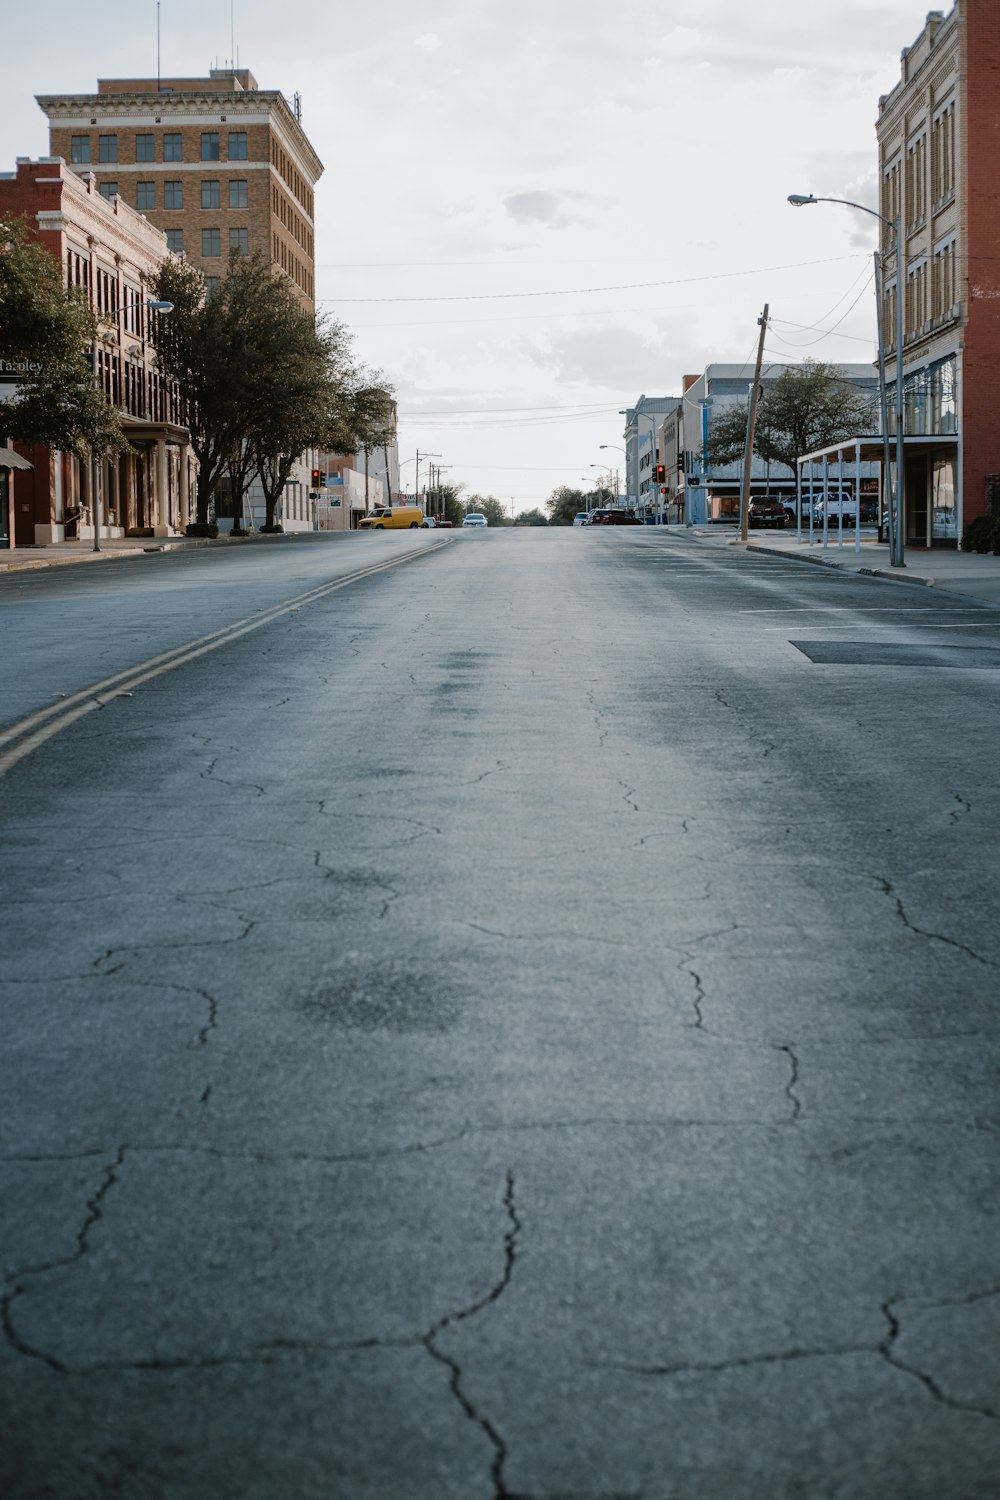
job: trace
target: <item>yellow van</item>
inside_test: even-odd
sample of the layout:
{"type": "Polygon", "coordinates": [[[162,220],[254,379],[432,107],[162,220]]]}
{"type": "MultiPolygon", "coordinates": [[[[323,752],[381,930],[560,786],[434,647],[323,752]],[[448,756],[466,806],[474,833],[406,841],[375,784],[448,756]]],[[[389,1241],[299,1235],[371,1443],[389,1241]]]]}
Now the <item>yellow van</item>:
{"type": "Polygon", "coordinates": [[[397,529],[401,528],[416,529],[422,527],[424,520],[423,512],[417,506],[400,506],[398,507],[381,507],[358,521],[358,529],[397,529]]]}

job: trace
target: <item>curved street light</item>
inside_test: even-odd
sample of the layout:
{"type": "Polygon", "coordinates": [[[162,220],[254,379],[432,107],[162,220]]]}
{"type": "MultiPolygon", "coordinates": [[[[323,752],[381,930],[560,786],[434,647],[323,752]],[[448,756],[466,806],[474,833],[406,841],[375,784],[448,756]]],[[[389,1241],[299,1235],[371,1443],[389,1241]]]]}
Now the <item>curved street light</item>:
{"type": "Polygon", "coordinates": [[[889,493],[888,518],[890,566],[904,567],[905,489],[904,447],[903,298],[902,232],[901,213],[893,220],[862,204],[841,198],[796,194],[790,194],[787,201],[793,206],[800,207],[825,202],[847,206],[874,217],[893,232],[896,267],[896,316],[895,345],[896,367],[896,473],[894,486],[890,479],[890,447],[888,434],[882,285],[883,281],[882,258],[879,251],[875,251],[877,317],[880,399],[883,432],[884,466],[889,493]]]}

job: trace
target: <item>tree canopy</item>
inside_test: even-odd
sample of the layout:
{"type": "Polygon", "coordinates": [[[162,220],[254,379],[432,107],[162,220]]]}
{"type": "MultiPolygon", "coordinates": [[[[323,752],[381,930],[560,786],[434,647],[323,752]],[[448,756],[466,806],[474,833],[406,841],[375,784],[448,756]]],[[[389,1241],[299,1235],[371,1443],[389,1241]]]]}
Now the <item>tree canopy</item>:
{"type": "Polygon", "coordinates": [[[500,500],[493,496],[485,496],[473,494],[464,503],[464,514],[479,513],[484,515],[490,527],[502,527],[510,524],[510,516],[508,510],[500,500]]]}
{"type": "MultiPolygon", "coordinates": [[[[800,366],[789,366],[760,394],[753,451],[765,462],[779,463],[794,473],[798,456],[829,446],[850,437],[871,432],[876,428],[872,397],[844,378],[835,365],[807,360],[800,366]]],[[[710,418],[706,460],[713,468],[740,460],[745,452],[748,406],[740,402],[721,409],[710,418]]]]}
{"type": "Polygon", "coordinates": [[[99,325],[83,290],[64,288],[59,264],[44,246],[31,239],[25,220],[11,217],[0,220],[0,349],[8,363],[26,366],[15,397],[5,405],[0,423],[8,435],[83,455],[90,452],[102,458],[127,447],[116,410],[108,403],[94,376],[93,353],[99,333],[99,325]]]}
{"type": "Polygon", "coordinates": [[[199,465],[197,519],[204,524],[221,476],[228,471],[233,480],[233,499],[238,501],[256,473],[264,490],[267,525],[273,525],[277,504],[297,458],[308,448],[319,447],[345,453],[382,440],[393,398],[387,385],[377,386],[351,363],[348,334],[339,322],[316,320],[301,306],[289,282],[259,253],[245,255],[235,252],[219,285],[208,295],[201,273],[185,261],[166,261],[155,282],[156,296],[173,302],[174,310],[157,340],[161,368],[178,382],[185,420],[199,465]]]}
{"type": "Polygon", "coordinates": [[[616,503],[614,493],[605,485],[599,484],[592,490],[587,492],[566,486],[561,486],[554,490],[545,503],[545,507],[549,518],[549,524],[571,526],[577,513],[584,510],[610,506],[616,503]]]}

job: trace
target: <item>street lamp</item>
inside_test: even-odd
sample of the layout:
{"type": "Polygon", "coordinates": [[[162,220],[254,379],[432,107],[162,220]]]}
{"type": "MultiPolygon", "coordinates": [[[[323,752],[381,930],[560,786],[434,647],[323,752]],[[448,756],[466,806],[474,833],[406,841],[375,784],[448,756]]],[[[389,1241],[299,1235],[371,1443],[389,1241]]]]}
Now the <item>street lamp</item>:
{"type": "MultiPolygon", "coordinates": [[[[787,201],[796,207],[828,202],[850,207],[874,217],[893,232],[896,264],[896,326],[895,333],[896,377],[895,384],[896,406],[896,468],[895,483],[890,489],[888,510],[889,558],[891,567],[904,567],[905,521],[903,320],[903,249],[901,212],[893,220],[870,208],[850,200],[810,195],[790,194],[787,201]]],[[[882,295],[883,274],[880,253],[875,251],[879,375],[885,471],[888,485],[890,470],[890,449],[888,433],[882,295]]]]}
{"type": "MultiPolygon", "coordinates": [[[[90,463],[94,526],[94,540],[92,550],[96,553],[101,552],[100,539],[100,490],[98,482],[97,461],[92,449],[90,463]]],[[[156,299],[147,299],[129,304],[129,308],[144,307],[150,311],[166,315],[174,311],[174,305],[171,301],[156,299]]],[[[92,349],[93,374],[95,385],[98,385],[97,343],[95,339],[92,349]]],[[[124,304],[116,310],[119,316],[126,310],[124,304]]]]}

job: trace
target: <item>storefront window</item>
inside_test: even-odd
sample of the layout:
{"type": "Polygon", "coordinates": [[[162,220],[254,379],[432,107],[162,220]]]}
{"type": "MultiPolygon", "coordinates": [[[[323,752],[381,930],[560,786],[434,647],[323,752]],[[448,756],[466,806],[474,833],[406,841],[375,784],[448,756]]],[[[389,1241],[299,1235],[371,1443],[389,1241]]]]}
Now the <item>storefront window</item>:
{"type": "Polygon", "coordinates": [[[955,540],[957,536],[955,469],[955,458],[946,456],[934,457],[932,475],[932,540],[955,540]]]}
{"type": "Polygon", "coordinates": [[[936,434],[949,434],[957,431],[956,363],[953,357],[935,366],[931,373],[931,431],[936,434]]]}

